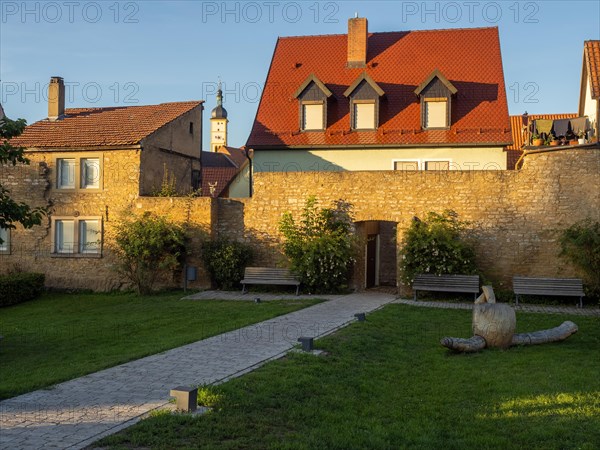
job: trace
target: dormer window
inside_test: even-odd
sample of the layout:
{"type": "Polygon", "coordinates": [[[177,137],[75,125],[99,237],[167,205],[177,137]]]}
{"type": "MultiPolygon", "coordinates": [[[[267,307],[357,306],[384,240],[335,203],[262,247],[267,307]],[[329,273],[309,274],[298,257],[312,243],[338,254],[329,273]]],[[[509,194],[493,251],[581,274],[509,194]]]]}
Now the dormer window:
{"type": "Polygon", "coordinates": [[[299,100],[299,127],[301,131],[321,131],[327,129],[327,100],[333,93],[312,73],[302,84],[293,96],[299,100]]]}
{"type": "Polygon", "coordinates": [[[304,131],[319,130],[323,130],[325,125],[324,116],[324,103],[317,103],[303,102],[301,105],[302,112],[301,129],[304,131]]]}
{"type": "Polygon", "coordinates": [[[379,124],[379,100],[385,93],[370,76],[364,71],[343,94],[348,97],[350,102],[350,121],[351,129],[359,131],[362,130],[374,130],[378,128],[379,124]]]}
{"type": "Polygon", "coordinates": [[[448,128],[448,100],[445,98],[432,98],[424,100],[424,109],[425,107],[423,128],[429,129],[436,128],[448,128]]]}
{"type": "Polygon", "coordinates": [[[457,93],[457,89],[450,82],[440,71],[436,69],[429,75],[423,83],[416,88],[415,93],[420,99],[421,105],[421,127],[426,130],[433,129],[448,129],[451,125],[451,103],[452,97],[457,93]]]}
{"type": "Polygon", "coordinates": [[[375,119],[375,102],[370,101],[364,102],[358,101],[353,102],[353,120],[354,118],[352,129],[376,129],[377,125],[375,119]]]}

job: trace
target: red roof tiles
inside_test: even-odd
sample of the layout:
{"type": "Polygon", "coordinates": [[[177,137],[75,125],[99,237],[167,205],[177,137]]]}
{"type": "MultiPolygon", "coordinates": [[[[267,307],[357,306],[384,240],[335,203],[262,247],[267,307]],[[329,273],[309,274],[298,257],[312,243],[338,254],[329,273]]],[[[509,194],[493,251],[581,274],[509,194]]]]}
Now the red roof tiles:
{"type": "Polygon", "coordinates": [[[310,147],[319,146],[434,145],[457,144],[471,145],[484,144],[504,145],[511,142],[511,136],[498,32],[498,28],[475,28],[442,30],[375,33],[368,34],[367,68],[346,68],[347,50],[347,35],[334,35],[279,38],[277,43],[261,100],[247,146],[254,148],[310,147]],[[421,131],[420,101],[413,92],[437,68],[458,90],[457,97],[453,99],[452,125],[449,130],[421,131]],[[349,100],[343,96],[344,92],[365,71],[386,93],[380,104],[379,130],[371,131],[350,131],[349,100]],[[334,93],[328,104],[327,129],[323,132],[299,132],[298,101],[293,98],[294,93],[312,72],[334,93]]]}
{"type": "Polygon", "coordinates": [[[56,121],[42,120],[27,127],[22,135],[10,141],[12,145],[29,148],[74,148],[99,146],[132,145],[137,143],[163,126],[185,113],[202,104],[202,101],[187,101],[141,106],[66,109],[64,118],[56,121]]]}
{"type": "Polygon", "coordinates": [[[588,67],[587,66],[591,87],[591,94],[593,99],[600,99],[600,40],[593,40],[589,41],[586,41],[584,45],[588,67]]]}

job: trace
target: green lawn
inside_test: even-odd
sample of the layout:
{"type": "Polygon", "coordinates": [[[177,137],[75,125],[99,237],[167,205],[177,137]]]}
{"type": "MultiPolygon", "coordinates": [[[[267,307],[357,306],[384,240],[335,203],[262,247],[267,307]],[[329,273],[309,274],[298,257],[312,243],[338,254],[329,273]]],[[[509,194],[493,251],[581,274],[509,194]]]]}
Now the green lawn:
{"type": "Polygon", "coordinates": [[[294,311],[319,302],[319,300],[276,301],[257,304],[250,302],[178,300],[183,296],[183,292],[173,292],[147,297],[138,297],[133,294],[47,294],[37,300],[0,309],[0,334],[5,337],[0,343],[0,400],[132,360],[196,341],[214,335],[276,316],[294,311]]]}
{"type": "MultiPolygon", "coordinates": [[[[469,355],[451,353],[438,344],[443,335],[466,337],[470,335],[470,311],[429,309],[398,305],[390,305],[368,317],[366,323],[357,323],[317,342],[318,347],[327,351],[328,356],[293,354],[215,388],[223,397],[212,412],[200,417],[158,414],[116,435],[104,439],[96,444],[112,448],[303,449],[394,449],[405,448],[436,449],[600,449],[600,319],[585,317],[570,318],[579,325],[580,331],[565,342],[546,345],[514,348],[507,351],[489,350],[469,355]]],[[[567,318],[555,315],[518,314],[518,332],[555,327],[567,318]]]]}

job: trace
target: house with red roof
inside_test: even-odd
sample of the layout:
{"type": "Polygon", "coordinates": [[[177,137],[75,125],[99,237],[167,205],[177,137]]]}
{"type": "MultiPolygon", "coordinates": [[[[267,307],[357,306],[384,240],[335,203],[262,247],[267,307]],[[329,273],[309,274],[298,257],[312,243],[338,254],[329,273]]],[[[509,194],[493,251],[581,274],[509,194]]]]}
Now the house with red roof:
{"type": "Polygon", "coordinates": [[[253,171],[460,170],[501,170],[507,167],[506,147],[512,143],[499,38],[498,27],[370,33],[367,18],[351,18],[348,23],[348,34],[278,38],[256,116],[246,147],[254,151],[253,171]]]}
{"type": "Polygon", "coordinates": [[[580,89],[579,108],[578,110],[579,116],[587,116],[592,130],[593,137],[593,141],[598,142],[599,138],[600,128],[599,124],[600,120],[600,40],[590,40],[584,42],[583,62],[580,89]]]}
{"type": "Polygon", "coordinates": [[[117,222],[121,215],[135,207],[140,196],[157,195],[167,187],[171,193],[187,194],[201,189],[201,145],[203,101],[171,102],[156,105],[65,109],[65,86],[62,77],[53,77],[49,85],[48,117],[28,126],[21,135],[11,140],[11,145],[24,148],[30,164],[13,167],[0,167],[0,176],[14,198],[34,206],[47,207],[50,213],[43,225],[26,231],[20,227],[2,232],[7,239],[0,252],[2,269],[10,269],[11,265],[32,266],[46,273],[48,285],[103,289],[115,287],[101,284],[114,281],[97,275],[97,285],[90,281],[107,263],[99,261],[106,254],[105,237],[112,232],[111,221],[117,222]],[[84,280],[81,287],[65,280],[84,280]]]}
{"type": "Polygon", "coordinates": [[[249,173],[248,168],[250,157],[243,148],[238,148],[226,146],[221,146],[210,152],[202,151],[201,174],[201,195],[215,198],[218,197],[248,197],[250,186],[249,173]]]}

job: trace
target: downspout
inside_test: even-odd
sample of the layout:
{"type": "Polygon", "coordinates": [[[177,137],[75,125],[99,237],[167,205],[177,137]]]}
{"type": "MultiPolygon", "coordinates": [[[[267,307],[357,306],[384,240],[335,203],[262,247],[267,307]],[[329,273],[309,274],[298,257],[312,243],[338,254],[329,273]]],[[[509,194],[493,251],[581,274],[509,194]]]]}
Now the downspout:
{"type": "Polygon", "coordinates": [[[248,160],[249,170],[249,197],[252,197],[253,193],[253,167],[251,154],[252,152],[253,155],[254,151],[253,149],[247,149],[249,148],[245,149],[245,154],[248,160]]]}

